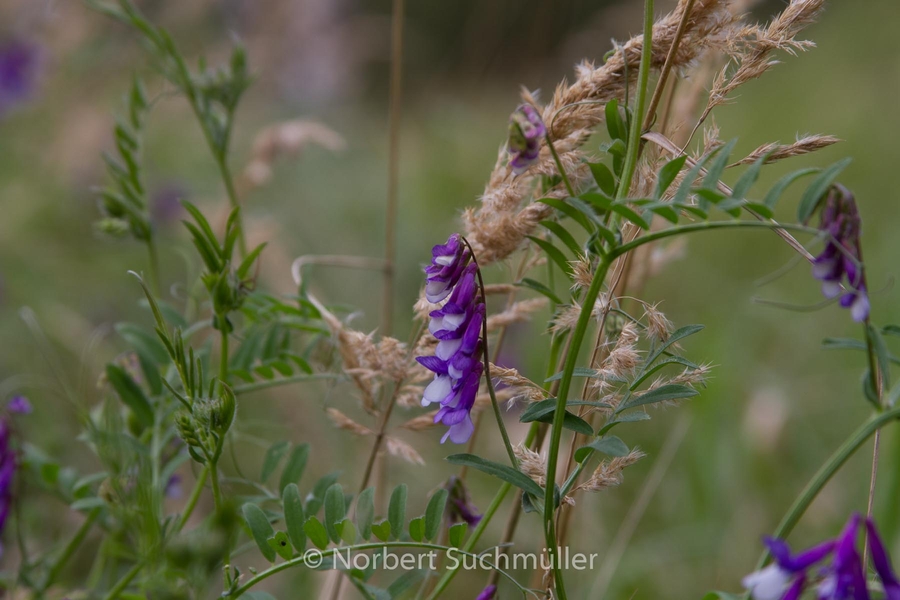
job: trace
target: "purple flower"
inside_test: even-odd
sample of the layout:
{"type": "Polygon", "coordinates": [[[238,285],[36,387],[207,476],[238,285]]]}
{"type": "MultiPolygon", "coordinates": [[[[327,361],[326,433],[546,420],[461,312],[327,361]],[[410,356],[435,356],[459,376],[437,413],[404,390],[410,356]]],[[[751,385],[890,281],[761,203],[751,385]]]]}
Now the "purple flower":
{"type": "Polygon", "coordinates": [[[861,558],[856,549],[856,541],[860,520],[859,514],[854,514],[835,543],[834,557],[831,565],[824,570],[825,576],[818,588],[820,600],[868,600],[869,596],[861,558]]]}
{"type": "Polygon", "coordinates": [[[452,234],[446,244],[434,246],[432,252],[432,263],[425,268],[426,276],[426,283],[425,294],[428,302],[437,303],[445,299],[450,293],[461,277],[470,257],[468,250],[462,242],[458,234],[452,234]]]}
{"type": "Polygon", "coordinates": [[[868,532],[868,544],[872,557],[872,562],[883,586],[886,600],[900,600],[900,584],[890,562],[890,558],[881,540],[874,523],[871,519],[867,519],[866,524],[868,532]]]}
{"type": "MultiPolygon", "coordinates": [[[[819,600],[869,600],[866,578],[861,558],[856,548],[856,543],[861,517],[854,513],[837,539],[828,541],[795,555],[783,540],[767,538],[765,542],[774,560],[772,564],[744,578],[743,584],[750,592],[754,600],[799,600],[812,576],[818,580],[816,589],[819,600]],[[814,575],[810,575],[809,570],[831,556],[831,562],[819,568],[814,575]]],[[[884,584],[887,600],[900,600],[900,587],[891,569],[887,555],[876,534],[869,537],[876,569],[884,584]]],[[[870,531],[874,531],[874,525],[867,523],[870,531]]]]}
{"type": "Polygon", "coordinates": [[[15,414],[31,414],[33,410],[33,407],[26,397],[19,395],[12,398],[7,405],[8,412],[15,414]]]}
{"type": "Polygon", "coordinates": [[[1,534],[12,505],[13,479],[15,474],[17,463],[15,451],[11,444],[9,425],[4,419],[0,419],[0,532],[1,534]]]}
{"type": "Polygon", "coordinates": [[[523,104],[517,108],[511,116],[509,127],[508,150],[510,158],[509,164],[515,174],[520,174],[537,161],[540,152],[541,140],[546,133],[546,128],[537,110],[529,104],[523,104]]]}
{"type": "Polygon", "coordinates": [[[829,238],[821,254],[815,258],[812,269],[814,277],[822,281],[822,291],[826,298],[835,298],[841,295],[843,286],[845,292],[840,300],[841,307],[850,308],[852,318],[859,323],[868,319],[870,307],[864,273],[861,264],[861,250],[860,241],[861,221],[854,197],[847,189],[839,185],[834,185],[825,199],[821,214],[820,230],[829,234],[829,238]]]}
{"type": "Polygon", "coordinates": [[[477,507],[472,503],[468,492],[462,480],[455,476],[451,476],[444,488],[449,492],[447,508],[447,514],[451,523],[463,522],[467,523],[471,528],[475,526],[482,520],[482,515],[478,513],[477,507]]]}
{"type": "Polygon", "coordinates": [[[171,499],[177,499],[183,497],[183,491],[181,477],[178,473],[170,475],[164,490],[164,497],[171,499]]]}
{"type": "Polygon", "coordinates": [[[742,583],[744,587],[750,591],[754,600],[788,600],[799,598],[806,584],[806,570],[826,557],[833,551],[835,544],[832,540],[794,555],[786,542],[773,538],[765,538],[764,542],[774,560],[772,564],[745,577],[742,583]]]}
{"type": "Polygon", "coordinates": [[[497,586],[493,585],[489,585],[477,596],[475,600],[492,600],[495,596],[497,590],[497,586]]]}
{"type": "Polygon", "coordinates": [[[426,298],[432,302],[446,301],[440,308],[430,313],[429,330],[438,341],[434,356],[416,357],[420,363],[435,374],[433,381],[424,389],[422,403],[424,407],[436,402],[441,405],[434,419],[450,428],[442,439],[442,443],[449,439],[455,443],[465,443],[475,430],[470,414],[476,398],[483,369],[481,359],[483,344],[481,337],[485,316],[484,303],[478,292],[476,263],[469,263],[471,256],[459,234],[452,234],[446,244],[434,246],[432,262],[426,269],[426,298]]]}
{"type": "Polygon", "coordinates": [[[0,45],[0,115],[27,98],[32,92],[36,84],[38,65],[38,49],[36,45],[17,40],[13,40],[0,45]]]}

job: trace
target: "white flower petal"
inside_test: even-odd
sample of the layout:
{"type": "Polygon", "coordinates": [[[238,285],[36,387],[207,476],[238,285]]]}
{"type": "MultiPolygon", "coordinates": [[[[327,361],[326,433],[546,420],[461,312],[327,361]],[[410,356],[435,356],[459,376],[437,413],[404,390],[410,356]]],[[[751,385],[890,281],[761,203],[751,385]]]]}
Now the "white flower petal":
{"type": "Polygon", "coordinates": [[[742,585],[751,592],[752,600],[780,600],[789,585],[792,575],[775,564],[772,564],[759,571],[749,574],[742,581],[742,585]]]}
{"type": "Polygon", "coordinates": [[[422,403],[424,407],[431,403],[440,402],[452,391],[452,380],[449,376],[441,375],[437,375],[433,380],[424,390],[422,403]]]}

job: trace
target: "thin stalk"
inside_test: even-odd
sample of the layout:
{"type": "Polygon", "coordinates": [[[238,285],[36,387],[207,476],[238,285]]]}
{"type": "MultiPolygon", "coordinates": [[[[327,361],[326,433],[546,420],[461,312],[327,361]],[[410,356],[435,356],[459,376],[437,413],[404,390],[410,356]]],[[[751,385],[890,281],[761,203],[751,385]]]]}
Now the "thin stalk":
{"type": "Polygon", "coordinates": [[[396,230],[399,172],[399,142],[401,111],[404,5],[404,0],[393,0],[392,10],[389,121],[389,152],[385,236],[385,258],[384,281],[382,304],[382,333],[389,336],[392,329],[394,280],[396,245],[396,230]]]}
{"type": "Polygon", "coordinates": [[[316,373],[314,374],[305,374],[260,381],[236,386],[233,388],[234,394],[239,395],[280,386],[312,380],[333,379],[338,379],[342,376],[331,373],[316,373]]]}
{"type": "Polygon", "coordinates": [[[104,600],[116,600],[127,587],[130,583],[139,573],[143,566],[143,562],[138,562],[127,572],[123,576],[114,586],[104,598],[104,600]]]}
{"type": "Polygon", "coordinates": [[[204,466],[197,480],[180,519],[178,521],[174,533],[180,532],[185,526],[197,504],[200,496],[204,488],[209,472],[209,466],[204,466]]]}
{"type": "MultiPolygon", "coordinates": [[[[487,319],[486,314],[482,321],[482,335],[484,347],[482,355],[485,373],[486,385],[490,397],[493,410],[504,445],[506,449],[513,468],[518,469],[518,461],[513,450],[507,430],[505,426],[496,396],[491,377],[488,341],[487,319]]],[[[485,287],[481,271],[475,253],[474,249],[465,237],[460,237],[469,249],[475,267],[482,299],[486,306],[486,298],[485,287]]]]}
{"type": "MultiPolygon", "coordinates": [[[[891,421],[900,419],[900,407],[896,407],[873,416],[857,429],[831,456],[821,467],[800,493],[773,533],[773,537],[784,539],[789,535],[809,506],[831,478],[858,449],[877,431],[891,421]]],[[[762,569],[770,554],[764,550],[757,564],[757,569],[762,569]]]]}
{"type": "Polygon", "coordinates": [[[572,184],[561,162],[561,160],[556,150],[548,131],[545,135],[545,139],[563,182],[569,195],[573,197],[576,195],[572,184]]]}
{"type": "Polygon", "coordinates": [[[74,553],[83,542],[94,523],[99,517],[101,512],[101,508],[96,508],[90,512],[75,534],[63,550],[50,569],[46,578],[41,586],[41,590],[47,590],[57,579],[65,566],[74,553]]]}
{"type": "Polygon", "coordinates": [[[553,514],[555,510],[555,486],[558,456],[562,433],[562,424],[574,372],[578,359],[578,355],[591,318],[592,310],[606,277],[609,266],[609,260],[604,258],[600,263],[582,303],[583,308],[576,325],[572,332],[557,396],[557,404],[552,426],[548,453],[544,507],[544,528],[548,554],[553,565],[558,597],[562,600],[566,600],[563,578],[558,564],[553,514]]]}
{"type": "Polygon", "coordinates": [[[632,112],[632,120],[622,177],[617,194],[617,200],[626,197],[630,190],[641,145],[642,118],[643,117],[649,78],[652,46],[653,12],[654,0],[645,0],[644,7],[644,19],[643,40],[637,87],[637,94],[632,112]]]}
{"type": "MultiPolygon", "coordinates": [[[[232,209],[239,208],[240,204],[235,186],[233,177],[225,155],[221,156],[213,149],[219,169],[221,177],[222,177],[230,205],[232,209]]],[[[238,238],[238,245],[241,258],[247,255],[247,247],[243,219],[243,214],[239,212],[237,216],[238,238]]]]}
{"type": "Polygon", "coordinates": [[[155,239],[152,233],[146,243],[148,251],[149,263],[149,270],[151,289],[156,296],[160,295],[161,286],[160,279],[160,272],[158,251],[155,239]]]}
{"type": "Polygon", "coordinates": [[[220,320],[220,326],[222,326],[221,333],[220,361],[219,368],[219,380],[223,383],[227,383],[228,374],[229,342],[228,333],[224,328],[223,322],[225,321],[223,316],[220,320]]]}
{"type": "MultiPolygon", "coordinates": [[[[318,553],[317,558],[323,559],[328,558],[341,551],[352,553],[368,550],[377,550],[393,548],[414,548],[426,550],[435,550],[446,552],[452,550],[461,555],[471,557],[478,556],[465,549],[460,550],[450,547],[431,543],[408,541],[395,541],[397,542],[368,543],[332,548],[318,553]]],[[[305,564],[307,559],[306,552],[299,556],[271,567],[249,579],[246,583],[225,597],[236,598],[249,591],[253,586],[277,573],[293,567],[305,564]]],[[[524,592],[525,591],[512,576],[504,573],[508,578],[524,592]]],[[[485,561],[487,565],[495,568],[498,566],[485,561]]]]}
{"type": "MultiPolygon", "coordinates": [[[[874,345],[872,339],[870,319],[867,317],[864,322],[870,376],[874,382],[878,410],[883,410],[884,379],[877,360],[874,345]]],[[[876,430],[873,445],[872,462],[866,514],[870,520],[873,514],[874,502],[877,481],[880,443],[880,430],[876,430]]],[[[862,562],[865,568],[868,564],[868,543],[864,543],[862,562]]],[[[860,272],[861,281],[865,286],[865,271],[863,267],[860,272]]],[[[868,529],[864,533],[865,542],[868,542],[868,529]]]]}
{"type": "Polygon", "coordinates": [[[668,52],[655,89],[652,97],[643,123],[642,130],[645,131],[649,129],[653,123],[657,109],[673,66],[675,56],[678,50],[694,5],[695,0],[688,0],[685,7],[682,15],[672,43],[668,52]]]}

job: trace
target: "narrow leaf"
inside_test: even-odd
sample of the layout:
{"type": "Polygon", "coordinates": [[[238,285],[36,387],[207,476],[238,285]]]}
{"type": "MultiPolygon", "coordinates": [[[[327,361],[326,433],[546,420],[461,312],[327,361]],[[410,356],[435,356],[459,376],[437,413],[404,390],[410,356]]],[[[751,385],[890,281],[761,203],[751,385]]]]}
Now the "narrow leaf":
{"type": "Polygon", "coordinates": [[[290,447],[290,443],[286,441],[280,441],[271,445],[266,451],[263,462],[260,480],[264,484],[267,480],[277,468],[281,460],[287,452],[290,447]]]}
{"type": "Polygon", "coordinates": [[[698,395],[699,392],[687,386],[678,384],[666,384],[637,396],[633,397],[626,402],[622,403],[616,412],[620,412],[633,407],[656,403],[664,401],[669,401],[689,398],[698,395]]]}
{"type": "Polygon", "coordinates": [[[344,494],[340,484],[336,483],[329,487],[325,494],[324,505],[324,524],[327,532],[332,541],[336,543],[340,541],[340,533],[335,525],[344,520],[345,513],[344,494]]]}
{"type": "Polygon", "coordinates": [[[818,168],[806,168],[788,174],[778,180],[765,196],[763,203],[768,207],[773,208],[789,186],[799,178],[822,171],[818,168]]]}
{"type": "Polygon", "coordinates": [[[132,412],[141,424],[145,427],[151,427],[154,422],[154,414],[150,402],[140,387],[124,369],[114,364],[107,364],[106,369],[107,378],[121,400],[132,412]]]}
{"type": "Polygon", "coordinates": [[[544,494],[543,489],[533,480],[523,473],[509,466],[493,462],[471,454],[458,454],[449,456],[445,459],[452,464],[459,465],[465,465],[491,475],[507,482],[527,492],[540,497],[544,494]]]}
{"type": "Polygon", "coordinates": [[[304,524],[303,528],[310,541],[319,549],[324,550],[328,545],[329,540],[327,531],[320,521],[314,516],[310,516],[304,524]]]}
{"type": "Polygon", "coordinates": [[[576,462],[581,463],[595,451],[614,457],[622,457],[628,455],[630,450],[626,444],[619,438],[615,436],[609,436],[598,439],[591,443],[576,450],[575,455],[576,462]]]}
{"type": "Polygon", "coordinates": [[[424,517],[418,517],[411,520],[409,526],[409,533],[411,538],[416,542],[420,542],[424,539],[425,531],[425,522],[424,517]]]}
{"type": "Polygon", "coordinates": [[[816,208],[820,200],[828,191],[834,181],[837,177],[851,162],[853,158],[847,157],[828,167],[815,177],[806,190],[801,198],[798,208],[798,221],[801,223],[806,223],[812,215],[816,208]]]}
{"type": "Polygon", "coordinates": [[[364,540],[369,540],[372,533],[372,525],[374,518],[374,488],[370,487],[363,491],[358,498],[356,508],[356,517],[358,529],[360,534],[364,540]]]}

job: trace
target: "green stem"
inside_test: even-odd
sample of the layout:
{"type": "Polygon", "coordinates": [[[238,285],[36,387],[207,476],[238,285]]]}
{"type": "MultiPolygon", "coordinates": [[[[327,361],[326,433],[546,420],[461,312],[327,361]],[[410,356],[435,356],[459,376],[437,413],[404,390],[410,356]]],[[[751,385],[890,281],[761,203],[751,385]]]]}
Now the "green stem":
{"type": "MultiPolygon", "coordinates": [[[[463,546],[461,552],[470,553],[478,541],[492,518],[499,508],[508,493],[513,486],[508,483],[503,483],[476,528],[463,546]]],[[[428,598],[428,600],[434,600],[442,593],[451,582],[459,570],[458,567],[455,569],[447,569],[428,598]]]]}
{"type": "Polygon", "coordinates": [[[219,319],[219,323],[221,328],[221,335],[220,359],[219,372],[219,380],[223,383],[227,383],[228,374],[229,344],[229,340],[228,333],[225,329],[226,318],[223,314],[219,319]]]}
{"type": "Polygon", "coordinates": [[[183,529],[190,517],[198,502],[200,496],[204,488],[209,472],[209,466],[204,466],[196,482],[183,513],[176,526],[175,533],[179,532],[183,529]]]}
{"type": "Polygon", "coordinates": [[[648,233],[633,241],[614,248],[609,255],[610,259],[623,255],[643,245],[662,239],[688,233],[718,229],[758,228],[763,229],[790,231],[813,234],[821,233],[816,229],[808,226],[769,222],[751,221],[736,221],[710,221],[673,227],[648,233]]]}
{"type": "MultiPolygon", "coordinates": [[[[436,550],[448,553],[452,551],[464,556],[474,557],[478,556],[465,549],[461,549],[430,543],[406,541],[395,541],[397,542],[373,543],[367,543],[328,549],[313,553],[316,559],[321,560],[332,556],[339,552],[345,552],[351,555],[357,552],[369,550],[377,550],[391,548],[414,548],[426,550],[436,550]]],[[[237,598],[249,591],[253,586],[277,573],[293,567],[306,564],[309,551],[296,557],[271,567],[251,578],[243,585],[224,597],[237,598]]],[[[505,576],[524,592],[526,590],[511,576],[503,571],[505,576]]],[[[484,561],[486,565],[496,569],[497,565],[484,561]]],[[[510,484],[503,485],[511,487],[510,484]]]]}
{"type": "Polygon", "coordinates": [[[279,386],[313,380],[332,379],[340,379],[341,375],[330,373],[318,373],[314,374],[305,374],[255,382],[242,385],[234,386],[233,390],[236,395],[244,394],[279,386]]]}
{"type": "Polygon", "coordinates": [[[600,263],[582,303],[582,309],[575,327],[572,332],[557,396],[557,404],[552,424],[547,463],[546,485],[543,516],[547,551],[553,567],[558,597],[562,600],[566,599],[562,574],[558,564],[554,524],[555,502],[555,487],[557,464],[562,433],[562,425],[569,393],[580,349],[588,328],[595,303],[605,279],[610,264],[609,259],[604,259],[600,263]]]}
{"type": "Polygon", "coordinates": [[[101,513],[101,508],[96,508],[89,513],[84,521],[54,563],[41,587],[42,591],[48,589],[57,579],[70,558],[83,542],[94,523],[99,517],[101,513]]]}
{"type": "Polygon", "coordinates": [[[155,295],[159,296],[161,288],[160,279],[160,271],[158,253],[156,242],[152,234],[147,241],[147,246],[149,258],[149,271],[151,284],[151,288],[155,295]]]}
{"type": "Polygon", "coordinates": [[[561,160],[556,150],[551,138],[548,130],[545,134],[545,139],[552,156],[569,195],[573,197],[576,195],[572,184],[561,162],[561,160]]]}
{"type": "Polygon", "coordinates": [[[143,566],[143,562],[138,562],[120,579],[104,598],[104,600],[115,600],[127,587],[130,583],[139,573],[143,566]]]}
{"type": "Polygon", "coordinates": [[[633,178],[641,145],[641,131],[649,78],[653,32],[653,0],[645,0],[644,7],[644,20],[643,39],[637,87],[637,94],[632,112],[631,127],[623,170],[623,175],[617,193],[617,199],[625,198],[630,191],[633,178]]]}
{"type": "MultiPolygon", "coordinates": [[[[774,532],[773,537],[784,539],[789,535],[809,506],[819,493],[833,476],[856,451],[867,441],[870,436],[891,421],[900,419],[900,406],[890,410],[874,415],[853,433],[832,455],[822,466],[805,487],[790,508],[774,532]]],[[[757,569],[763,568],[769,556],[768,551],[763,551],[757,565],[757,569]]]]}

